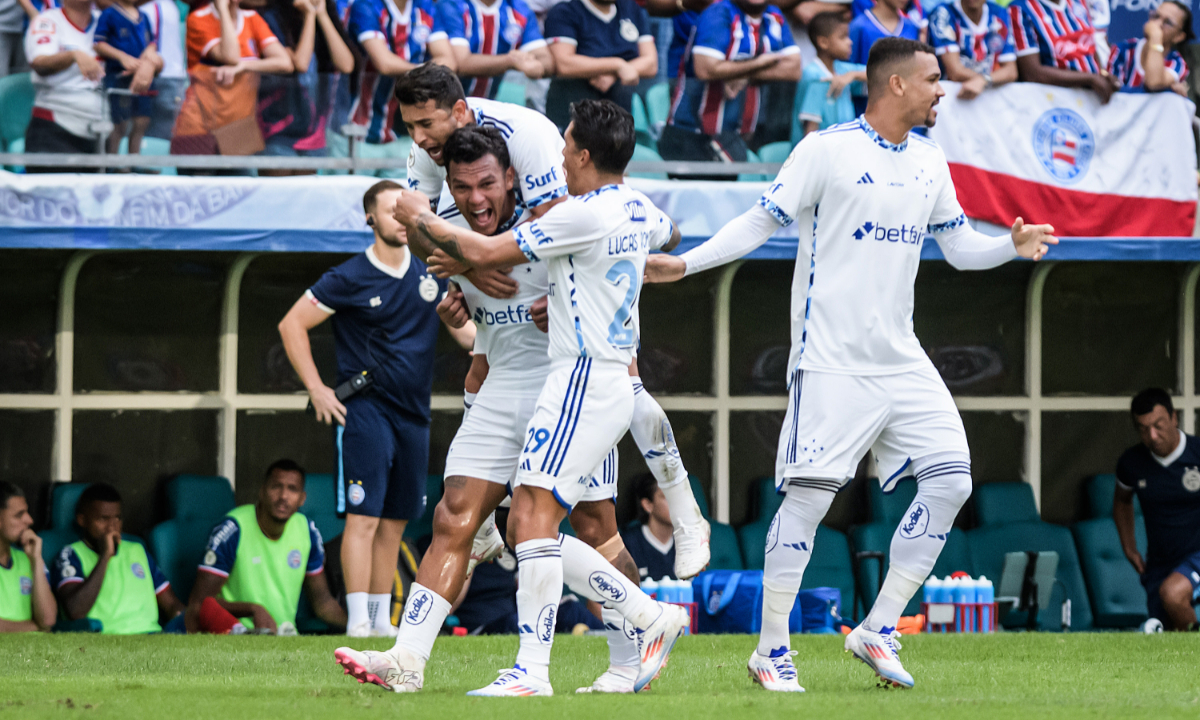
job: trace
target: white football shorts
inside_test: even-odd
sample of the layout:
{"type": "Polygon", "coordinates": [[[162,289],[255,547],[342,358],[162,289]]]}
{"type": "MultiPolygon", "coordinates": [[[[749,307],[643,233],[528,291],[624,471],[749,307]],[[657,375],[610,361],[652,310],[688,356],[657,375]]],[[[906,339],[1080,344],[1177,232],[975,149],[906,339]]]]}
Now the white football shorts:
{"type": "Polygon", "coordinates": [[[555,359],[528,426],[517,472],[515,485],[527,485],[550,490],[569,512],[579,501],[608,498],[615,495],[616,479],[616,461],[615,446],[628,430],[632,419],[634,398],[627,365],[612,361],[581,357],[572,359],[555,359]],[[606,470],[604,461],[611,457],[610,467],[606,470]]]}
{"type": "MultiPolygon", "coordinates": [[[[446,477],[460,476],[476,478],[508,486],[514,481],[521,453],[526,443],[527,428],[537,405],[538,393],[491,392],[486,381],[467,412],[449,448],[444,471],[446,477]]],[[[618,452],[614,445],[592,474],[580,501],[616,500],[617,494],[618,452]]]]}
{"type": "Polygon", "coordinates": [[[860,376],[799,370],[793,376],[786,415],[779,439],[776,467],[776,486],[782,492],[789,480],[806,479],[805,485],[826,487],[835,491],[852,478],[867,450],[874,450],[882,490],[889,493],[914,459],[947,452],[960,452],[969,458],[969,449],[961,418],[950,393],[931,362],[920,369],[892,375],[860,376]]]}

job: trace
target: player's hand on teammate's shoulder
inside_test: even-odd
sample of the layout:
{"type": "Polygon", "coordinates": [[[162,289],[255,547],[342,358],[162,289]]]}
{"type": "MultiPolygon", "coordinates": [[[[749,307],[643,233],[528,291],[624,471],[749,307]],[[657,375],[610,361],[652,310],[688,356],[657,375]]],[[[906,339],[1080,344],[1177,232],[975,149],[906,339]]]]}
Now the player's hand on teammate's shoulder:
{"type": "Polygon", "coordinates": [[[415,224],[416,219],[423,213],[431,211],[430,199],[421,192],[410,190],[401,190],[393,210],[393,215],[398,222],[407,226],[415,224]]]}
{"type": "Polygon", "coordinates": [[[548,296],[544,296],[532,304],[531,309],[531,316],[536,327],[543,333],[548,333],[548,296]]]}
{"type": "Polygon", "coordinates": [[[681,257],[664,254],[653,254],[648,257],[645,270],[645,283],[666,283],[678,281],[683,278],[686,271],[686,263],[681,257]]]}
{"type": "Polygon", "coordinates": [[[1012,228],[1012,239],[1018,254],[1022,257],[1036,261],[1041,260],[1049,250],[1049,245],[1058,244],[1059,240],[1053,235],[1054,229],[1050,224],[1025,224],[1022,218],[1018,217],[1015,221],[1012,228]]]}
{"type": "Polygon", "coordinates": [[[486,269],[488,270],[473,269],[464,274],[479,290],[490,297],[498,299],[507,299],[515,296],[519,288],[519,283],[510,276],[511,268],[486,269]]]}
{"type": "Polygon", "coordinates": [[[456,329],[463,327],[469,320],[469,315],[462,291],[456,286],[452,284],[450,289],[436,307],[436,311],[443,322],[449,327],[456,329]]]}

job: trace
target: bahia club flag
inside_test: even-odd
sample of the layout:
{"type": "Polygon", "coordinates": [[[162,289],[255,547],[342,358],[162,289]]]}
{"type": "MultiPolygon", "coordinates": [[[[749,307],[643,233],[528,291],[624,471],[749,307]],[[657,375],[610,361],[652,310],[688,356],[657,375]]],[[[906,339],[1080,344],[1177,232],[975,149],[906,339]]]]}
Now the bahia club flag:
{"type": "Polygon", "coordinates": [[[1196,110],[1191,102],[1171,92],[1152,94],[1115,93],[1108,105],[1101,105],[1093,92],[1027,83],[1015,83],[989,91],[972,100],[957,99],[959,85],[946,81],[936,124],[929,134],[945,151],[961,205],[969,217],[1006,226],[1020,215],[1028,222],[1051,223],[1059,236],[1192,236],[1197,202],[1196,154],[1191,122],[1196,110]]]}

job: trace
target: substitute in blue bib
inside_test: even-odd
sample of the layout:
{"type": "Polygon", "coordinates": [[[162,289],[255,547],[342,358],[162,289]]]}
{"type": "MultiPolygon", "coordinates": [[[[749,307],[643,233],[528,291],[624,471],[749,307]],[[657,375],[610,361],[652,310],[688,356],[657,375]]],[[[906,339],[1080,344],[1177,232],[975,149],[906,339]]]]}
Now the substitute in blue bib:
{"type": "Polygon", "coordinates": [[[42,540],[32,529],[33,522],[24,493],[18,486],[6,481],[0,481],[0,633],[48,630],[54,624],[57,607],[49,582],[49,574],[42,556],[42,540]]]}
{"type": "Polygon", "coordinates": [[[99,630],[106,634],[143,634],[163,631],[182,632],[184,607],[172,590],[169,582],[138,539],[122,535],[122,503],[120,495],[111,485],[96,483],[83,490],[76,505],[75,521],[81,532],[82,539],[63,548],[54,562],[51,579],[64,614],[68,620],[77,621],[86,618],[99,624],[99,630]]]}
{"type": "Polygon", "coordinates": [[[1148,614],[1173,630],[1193,630],[1198,620],[1193,604],[1200,595],[1200,438],[1186,435],[1179,428],[1178,417],[1168,392],[1152,387],[1137,394],[1131,402],[1131,415],[1142,442],[1124,451],[1117,464],[1113,514],[1125,555],[1140,576],[1147,593],[1148,614]],[[1135,495],[1139,502],[1144,520],[1147,552],[1143,558],[1139,550],[1135,530],[1135,495]]]}
{"type": "Polygon", "coordinates": [[[211,532],[188,605],[187,620],[189,631],[215,631],[205,626],[207,618],[203,609],[204,601],[209,597],[247,627],[283,635],[294,633],[300,592],[305,590],[316,617],[339,629],[345,626],[346,614],[331,594],[324,571],[325,555],[321,536],[315,525],[298,511],[306,500],[304,469],[292,460],[284,459],[275,462],[268,468],[255,503],[234,508],[211,532]]]}
{"type": "MultiPolygon", "coordinates": [[[[362,201],[367,223],[374,231],[375,243],[365,251],[325,273],[294,305],[278,326],[290,361],[307,389],[318,422],[336,423],[338,509],[348,517],[342,543],[342,560],[347,590],[350,633],[371,631],[367,606],[389,600],[402,534],[407,521],[421,517],[425,509],[429,443],[430,403],[435,352],[440,324],[435,308],[446,289],[446,282],[433,276],[423,262],[410,253],[404,229],[390,214],[401,187],[393,181],[380,181],[367,190],[362,201]],[[338,374],[332,388],[324,383],[312,358],[308,330],[332,318],[338,374]]],[[[471,348],[472,326],[455,332],[462,347],[471,348]]]]}

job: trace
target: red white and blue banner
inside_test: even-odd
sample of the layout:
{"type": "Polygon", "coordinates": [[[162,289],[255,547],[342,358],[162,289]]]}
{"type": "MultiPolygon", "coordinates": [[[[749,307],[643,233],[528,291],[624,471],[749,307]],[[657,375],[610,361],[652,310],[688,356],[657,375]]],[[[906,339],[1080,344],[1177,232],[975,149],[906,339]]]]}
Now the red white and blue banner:
{"type": "Polygon", "coordinates": [[[938,122],[929,135],[945,150],[960,202],[969,218],[1007,226],[1019,215],[1027,221],[1053,223],[1058,235],[1082,237],[1191,236],[1194,227],[1197,198],[1196,154],[1191,122],[1196,110],[1191,102],[1173,93],[1145,94],[1116,93],[1107,105],[1101,105],[1093,92],[1018,82],[986,92],[974,100],[958,100],[958,84],[942,83],[947,93],[938,107],[938,122]]]}

